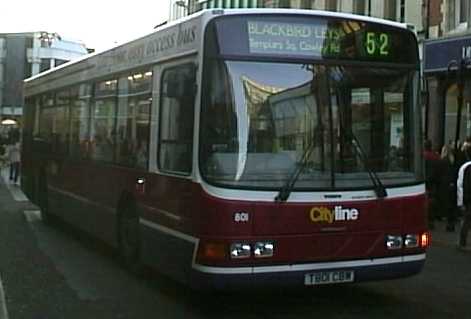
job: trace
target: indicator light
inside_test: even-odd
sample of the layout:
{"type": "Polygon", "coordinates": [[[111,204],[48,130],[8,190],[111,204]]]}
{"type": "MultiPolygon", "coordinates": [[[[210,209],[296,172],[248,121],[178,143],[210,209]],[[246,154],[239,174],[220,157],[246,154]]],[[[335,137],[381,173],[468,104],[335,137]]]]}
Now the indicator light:
{"type": "Polygon", "coordinates": [[[430,240],[431,238],[430,233],[426,232],[421,235],[420,244],[421,247],[424,248],[428,247],[430,244],[430,240]]]}
{"type": "Polygon", "coordinates": [[[226,245],[222,243],[208,242],[202,242],[204,243],[200,243],[200,245],[198,249],[198,258],[205,260],[224,260],[226,257],[226,245]]]}

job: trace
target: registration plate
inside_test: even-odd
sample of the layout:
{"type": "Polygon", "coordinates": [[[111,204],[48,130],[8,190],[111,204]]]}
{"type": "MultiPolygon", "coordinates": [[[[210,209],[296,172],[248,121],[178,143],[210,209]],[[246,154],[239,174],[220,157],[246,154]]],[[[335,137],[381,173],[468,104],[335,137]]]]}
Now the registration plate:
{"type": "Polygon", "coordinates": [[[308,286],[316,285],[331,284],[346,283],[354,281],[354,271],[348,270],[341,270],[337,271],[328,271],[312,273],[306,274],[304,283],[308,286]]]}

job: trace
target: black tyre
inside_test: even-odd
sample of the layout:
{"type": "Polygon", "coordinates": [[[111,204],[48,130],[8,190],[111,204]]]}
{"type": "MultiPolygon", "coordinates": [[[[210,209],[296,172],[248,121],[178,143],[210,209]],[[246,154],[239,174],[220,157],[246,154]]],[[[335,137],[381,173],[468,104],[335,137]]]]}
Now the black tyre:
{"type": "Polygon", "coordinates": [[[139,218],[133,203],[127,203],[120,209],[118,224],[118,239],[120,256],[126,268],[131,272],[135,274],[140,274],[142,271],[142,266],[140,260],[140,241],[139,218]]]}

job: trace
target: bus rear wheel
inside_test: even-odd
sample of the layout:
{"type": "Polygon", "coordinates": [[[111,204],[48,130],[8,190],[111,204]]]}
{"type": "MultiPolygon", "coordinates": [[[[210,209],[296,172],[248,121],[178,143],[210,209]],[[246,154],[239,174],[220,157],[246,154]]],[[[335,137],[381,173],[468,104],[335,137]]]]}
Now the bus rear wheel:
{"type": "Polygon", "coordinates": [[[139,219],[133,204],[127,203],[120,211],[118,223],[118,239],[120,256],[125,267],[131,272],[135,274],[141,274],[142,268],[140,261],[140,242],[139,219]]]}

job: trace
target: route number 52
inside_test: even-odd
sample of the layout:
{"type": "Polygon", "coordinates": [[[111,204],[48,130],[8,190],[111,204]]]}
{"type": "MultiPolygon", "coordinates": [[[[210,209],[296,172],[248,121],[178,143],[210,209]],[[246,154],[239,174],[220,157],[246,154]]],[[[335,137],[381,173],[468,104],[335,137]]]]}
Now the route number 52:
{"type": "Polygon", "coordinates": [[[385,33],[367,32],[366,37],[366,50],[369,56],[370,55],[376,55],[387,56],[389,53],[389,48],[390,42],[389,35],[385,33]]]}

